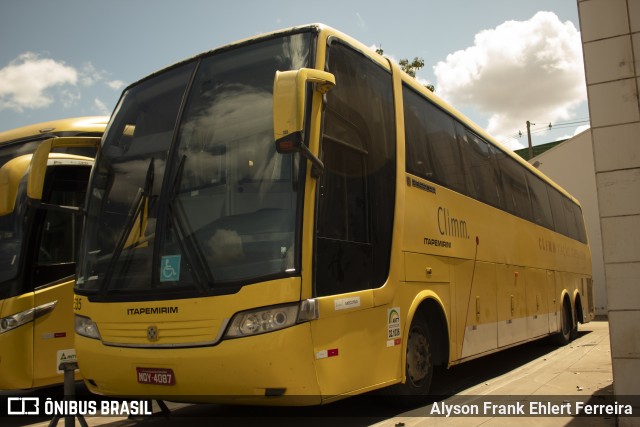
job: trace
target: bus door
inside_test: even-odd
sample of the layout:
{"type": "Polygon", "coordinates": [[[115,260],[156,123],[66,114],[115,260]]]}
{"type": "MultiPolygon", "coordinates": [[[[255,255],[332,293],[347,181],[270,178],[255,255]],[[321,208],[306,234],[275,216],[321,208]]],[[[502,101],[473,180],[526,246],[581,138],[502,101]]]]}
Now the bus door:
{"type": "Polygon", "coordinates": [[[376,358],[377,349],[376,342],[383,343],[383,337],[378,337],[377,331],[382,330],[385,310],[373,308],[372,271],[372,246],[367,228],[366,201],[363,157],[353,149],[330,143],[324,138],[324,158],[325,170],[319,185],[314,274],[315,294],[319,302],[320,319],[312,323],[312,333],[317,363],[318,377],[323,395],[338,395],[361,388],[370,383],[372,371],[371,361],[376,358]]]}
{"type": "MultiPolygon", "coordinates": [[[[52,378],[63,373],[58,368],[60,362],[76,357],[73,348],[74,335],[72,314],[73,291],[76,255],[82,228],[82,217],[69,211],[43,209],[36,213],[33,229],[30,277],[34,292],[34,304],[38,315],[33,324],[34,332],[34,386],[51,383],[52,378]]],[[[49,162],[44,184],[42,202],[54,206],[82,207],[84,201],[87,184],[92,163],[91,159],[81,160],[59,160],[49,162]]]]}
{"type": "MultiPolygon", "coordinates": [[[[393,308],[386,305],[375,306],[374,289],[384,286],[388,276],[395,201],[395,132],[391,73],[365,56],[339,41],[330,41],[327,70],[335,76],[337,84],[325,97],[325,110],[320,152],[324,170],[318,181],[316,195],[313,296],[319,301],[319,318],[311,324],[319,385],[323,396],[339,395],[398,378],[400,374],[400,341],[392,339],[388,348],[389,317],[393,308]]],[[[393,320],[394,332],[400,334],[399,314],[397,310],[393,320]]]]}

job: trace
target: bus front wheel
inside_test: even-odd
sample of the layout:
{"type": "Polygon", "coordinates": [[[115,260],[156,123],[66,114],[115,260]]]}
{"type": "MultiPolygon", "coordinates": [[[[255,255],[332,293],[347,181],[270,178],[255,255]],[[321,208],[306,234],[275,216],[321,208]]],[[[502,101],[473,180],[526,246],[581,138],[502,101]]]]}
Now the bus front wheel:
{"type": "Polygon", "coordinates": [[[391,387],[391,394],[398,397],[404,397],[403,403],[409,404],[420,403],[421,398],[427,395],[429,390],[434,370],[430,334],[426,322],[422,319],[414,318],[411,324],[407,341],[407,346],[405,370],[405,374],[406,378],[405,382],[391,387]]]}

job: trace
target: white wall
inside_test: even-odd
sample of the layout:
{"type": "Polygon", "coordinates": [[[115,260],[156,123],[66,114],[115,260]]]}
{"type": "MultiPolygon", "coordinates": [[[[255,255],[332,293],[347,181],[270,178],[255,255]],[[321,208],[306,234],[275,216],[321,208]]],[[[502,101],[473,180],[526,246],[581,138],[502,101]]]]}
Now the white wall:
{"type": "MultiPolygon", "coordinates": [[[[583,47],[592,132],[594,160],[603,244],[603,254],[607,286],[608,308],[615,395],[640,395],[640,292],[640,106],[639,102],[640,70],[640,0],[577,0],[583,47]]],[[[637,418],[619,418],[619,426],[637,425],[637,418]]]]}

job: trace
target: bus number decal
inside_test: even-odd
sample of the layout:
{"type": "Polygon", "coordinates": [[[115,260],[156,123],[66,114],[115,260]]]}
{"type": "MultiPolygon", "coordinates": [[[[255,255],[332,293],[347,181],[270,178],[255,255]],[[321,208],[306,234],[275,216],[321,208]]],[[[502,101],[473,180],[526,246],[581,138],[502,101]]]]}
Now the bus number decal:
{"type": "Polygon", "coordinates": [[[401,343],[401,326],[400,307],[394,307],[387,310],[387,347],[398,345],[401,343]]]}

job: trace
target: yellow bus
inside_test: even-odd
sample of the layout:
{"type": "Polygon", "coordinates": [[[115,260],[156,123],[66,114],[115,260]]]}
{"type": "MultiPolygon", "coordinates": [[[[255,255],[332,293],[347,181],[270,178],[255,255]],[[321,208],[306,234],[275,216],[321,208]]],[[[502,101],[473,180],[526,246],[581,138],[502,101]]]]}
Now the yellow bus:
{"type": "Polygon", "coordinates": [[[160,71],[126,88],[112,117],[89,184],[86,221],[75,289],[76,349],[81,373],[91,391],[103,395],[139,395],[173,400],[270,404],[320,404],[387,386],[394,396],[426,396],[435,366],[447,367],[521,343],[556,334],[566,343],[575,335],[578,322],[587,322],[592,314],[590,254],[579,204],[572,197],[387,60],[351,38],[325,25],[309,25],[256,37],[213,50],[160,71]]]}
{"type": "Polygon", "coordinates": [[[84,200],[86,188],[96,149],[108,121],[108,117],[83,117],[36,124],[0,133],[0,390],[27,389],[62,383],[64,374],[58,369],[60,362],[74,358],[73,342],[74,338],[73,289],[76,257],[79,244],[82,220],[77,214],[84,200]],[[50,145],[54,139],[61,147],[42,159],[38,174],[31,171],[29,167],[36,148],[44,144],[50,145]],[[29,185],[40,195],[26,192],[29,185]],[[94,147],[82,148],[88,143],[94,147]]]}

